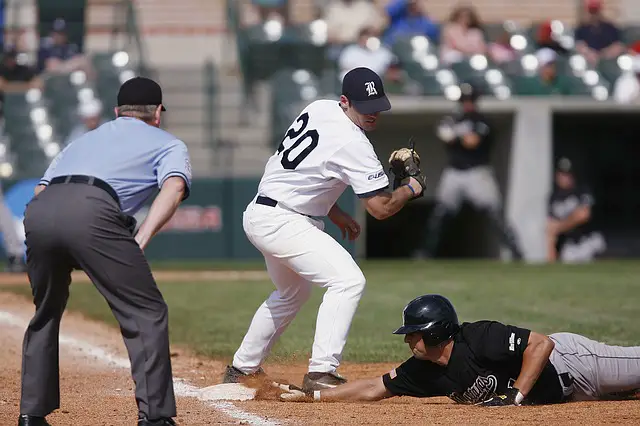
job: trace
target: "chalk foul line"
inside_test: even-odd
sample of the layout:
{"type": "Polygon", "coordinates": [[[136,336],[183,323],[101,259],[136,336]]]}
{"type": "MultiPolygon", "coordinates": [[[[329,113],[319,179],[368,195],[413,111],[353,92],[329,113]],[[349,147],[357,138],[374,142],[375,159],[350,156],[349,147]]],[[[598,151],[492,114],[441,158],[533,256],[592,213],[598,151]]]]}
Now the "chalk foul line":
{"type": "MultiPolygon", "coordinates": [[[[239,408],[229,401],[213,401],[204,396],[200,389],[188,383],[185,379],[179,378],[174,378],[174,392],[177,397],[192,397],[198,399],[203,403],[234,419],[242,421],[246,424],[258,426],[278,426],[281,424],[273,420],[266,419],[257,415],[245,411],[239,408]]],[[[88,358],[96,359],[109,366],[130,370],[130,360],[111,353],[97,346],[65,334],[61,333],[59,338],[60,344],[66,346],[70,349],[88,358]]],[[[16,315],[5,311],[0,311],[0,322],[12,326],[26,329],[29,323],[16,315]]]]}

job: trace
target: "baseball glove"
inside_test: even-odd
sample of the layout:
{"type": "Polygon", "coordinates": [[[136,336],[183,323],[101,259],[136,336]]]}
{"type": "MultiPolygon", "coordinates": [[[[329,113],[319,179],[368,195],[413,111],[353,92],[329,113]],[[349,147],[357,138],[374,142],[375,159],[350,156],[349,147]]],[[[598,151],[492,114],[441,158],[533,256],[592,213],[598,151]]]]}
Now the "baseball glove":
{"type": "Polygon", "coordinates": [[[412,149],[406,148],[402,148],[392,152],[389,158],[390,171],[394,174],[393,190],[394,190],[403,185],[407,184],[410,177],[412,177],[418,181],[421,187],[422,188],[413,188],[420,192],[415,195],[415,198],[420,197],[424,194],[424,189],[426,186],[426,179],[422,174],[420,168],[420,156],[412,149]]]}

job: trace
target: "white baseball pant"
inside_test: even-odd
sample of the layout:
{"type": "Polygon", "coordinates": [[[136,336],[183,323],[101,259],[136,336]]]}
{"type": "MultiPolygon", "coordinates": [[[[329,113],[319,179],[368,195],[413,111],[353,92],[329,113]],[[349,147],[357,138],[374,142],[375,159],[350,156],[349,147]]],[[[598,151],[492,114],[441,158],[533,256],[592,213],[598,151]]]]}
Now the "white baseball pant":
{"type": "Polygon", "coordinates": [[[350,254],[336,241],[323,231],[324,222],[291,211],[279,205],[273,207],[256,204],[253,200],[243,214],[243,226],[248,239],[264,256],[268,272],[276,289],[255,313],[248,331],[234,356],[233,366],[248,374],[255,372],[263,362],[273,345],[291,322],[301,307],[309,298],[313,284],[327,289],[318,311],[314,341],[308,372],[334,372],[339,365],[351,323],[366,283],[364,275],[350,254]]]}

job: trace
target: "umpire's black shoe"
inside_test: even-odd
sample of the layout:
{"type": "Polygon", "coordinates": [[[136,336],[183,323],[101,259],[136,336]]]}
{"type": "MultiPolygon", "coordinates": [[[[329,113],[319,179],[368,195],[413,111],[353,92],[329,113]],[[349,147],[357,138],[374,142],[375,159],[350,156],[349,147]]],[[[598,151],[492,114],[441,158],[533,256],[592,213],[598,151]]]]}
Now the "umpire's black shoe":
{"type": "Polygon", "coordinates": [[[311,392],[319,390],[329,389],[347,383],[347,380],[336,372],[330,373],[324,373],[312,372],[306,374],[303,379],[303,383],[302,388],[304,392],[311,392]]]}
{"type": "Polygon", "coordinates": [[[251,374],[247,374],[236,368],[230,365],[226,367],[225,373],[223,377],[223,383],[239,383],[243,379],[264,376],[266,375],[261,367],[255,373],[251,374]]]}
{"type": "Polygon", "coordinates": [[[46,421],[45,417],[29,416],[31,415],[21,414],[18,421],[18,426],[52,426],[46,421]]]}
{"type": "Polygon", "coordinates": [[[150,420],[146,417],[140,417],[138,420],[138,426],[177,426],[177,425],[173,419],[169,418],[163,418],[155,420],[150,420]]]}

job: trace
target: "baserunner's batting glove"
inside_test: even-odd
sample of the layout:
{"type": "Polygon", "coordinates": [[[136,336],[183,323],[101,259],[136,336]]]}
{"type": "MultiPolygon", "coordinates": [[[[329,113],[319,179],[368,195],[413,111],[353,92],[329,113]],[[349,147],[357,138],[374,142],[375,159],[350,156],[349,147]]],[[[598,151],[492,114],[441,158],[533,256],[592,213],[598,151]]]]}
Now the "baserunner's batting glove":
{"type": "Polygon", "coordinates": [[[505,391],[505,393],[500,395],[496,395],[491,398],[475,405],[485,407],[495,407],[510,406],[519,405],[522,401],[523,397],[517,388],[510,388],[505,391]]]}
{"type": "Polygon", "coordinates": [[[424,190],[426,187],[426,177],[422,175],[420,168],[420,157],[415,151],[407,148],[402,148],[392,152],[389,158],[390,171],[394,174],[393,188],[394,190],[403,185],[407,185],[409,181],[409,178],[414,178],[418,183],[421,188],[416,188],[410,187],[414,193],[414,199],[424,195],[424,190]]]}
{"type": "Polygon", "coordinates": [[[300,388],[294,385],[286,384],[281,384],[274,381],[271,385],[285,392],[279,395],[279,399],[282,401],[291,402],[314,402],[313,393],[306,393],[300,388]]]}

